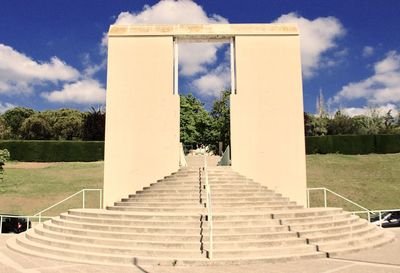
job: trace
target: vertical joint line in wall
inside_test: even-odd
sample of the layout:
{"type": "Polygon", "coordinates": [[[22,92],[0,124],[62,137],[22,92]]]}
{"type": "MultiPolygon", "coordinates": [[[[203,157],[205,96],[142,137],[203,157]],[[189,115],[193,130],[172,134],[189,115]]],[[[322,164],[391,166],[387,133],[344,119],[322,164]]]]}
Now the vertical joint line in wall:
{"type": "Polygon", "coordinates": [[[176,37],[174,37],[173,40],[173,72],[174,76],[173,89],[173,93],[174,95],[178,95],[178,72],[179,74],[178,65],[179,56],[178,53],[178,41],[176,37]]]}
{"type": "Polygon", "coordinates": [[[235,49],[235,37],[231,37],[230,42],[230,54],[231,72],[231,94],[237,94],[236,85],[236,68],[235,49]]]}

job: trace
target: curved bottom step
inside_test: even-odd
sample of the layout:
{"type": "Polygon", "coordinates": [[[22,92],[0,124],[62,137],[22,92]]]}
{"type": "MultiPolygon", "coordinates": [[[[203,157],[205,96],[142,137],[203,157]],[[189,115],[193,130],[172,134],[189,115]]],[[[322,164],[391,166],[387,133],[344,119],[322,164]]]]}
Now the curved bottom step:
{"type": "Polygon", "coordinates": [[[389,232],[385,232],[382,237],[378,240],[358,246],[349,247],[331,250],[329,250],[329,249],[322,251],[326,253],[328,258],[331,258],[336,257],[340,255],[358,252],[365,250],[366,250],[379,247],[392,242],[395,240],[395,236],[393,233],[389,232]]]}
{"type": "MultiPolygon", "coordinates": [[[[12,238],[7,241],[7,247],[12,250],[20,253],[37,257],[75,263],[90,264],[102,265],[119,266],[149,265],[168,266],[206,266],[229,265],[260,264],[258,263],[275,263],[292,261],[305,259],[322,258],[327,258],[326,253],[318,252],[297,253],[296,255],[286,255],[262,257],[246,257],[246,259],[228,259],[224,258],[214,259],[211,260],[206,258],[188,259],[155,258],[153,257],[139,257],[117,256],[102,255],[97,253],[90,253],[86,252],[82,253],[82,259],[71,257],[64,255],[57,255],[46,253],[33,249],[29,249],[20,245],[20,242],[24,243],[25,238],[24,234],[20,234],[17,239],[16,237],[12,238]],[[119,257],[121,262],[116,262],[119,257]]],[[[59,253],[60,249],[53,248],[48,246],[47,249],[55,253],[59,253]]],[[[68,250],[61,250],[68,254],[68,250]]],[[[32,245],[32,241],[27,243],[32,245]]],[[[76,254],[80,253],[74,252],[76,254]]]]}

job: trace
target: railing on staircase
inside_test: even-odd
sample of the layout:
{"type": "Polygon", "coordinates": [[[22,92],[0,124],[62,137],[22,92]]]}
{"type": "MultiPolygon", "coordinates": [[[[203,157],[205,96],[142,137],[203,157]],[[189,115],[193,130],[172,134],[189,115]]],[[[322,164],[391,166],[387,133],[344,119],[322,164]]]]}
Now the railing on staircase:
{"type": "Polygon", "coordinates": [[[323,201],[324,199],[324,207],[328,207],[328,200],[327,195],[328,193],[332,194],[337,197],[361,209],[363,211],[352,211],[353,214],[359,214],[363,213],[367,214],[367,218],[369,223],[371,219],[371,213],[374,212],[364,207],[345,197],[327,188],[323,187],[320,188],[307,188],[307,207],[310,207],[310,192],[313,191],[323,191],[324,196],[323,201]]]}
{"type": "Polygon", "coordinates": [[[102,206],[102,189],[83,189],[77,192],[49,207],[33,215],[33,217],[38,217],[39,221],[40,224],[42,219],[42,214],[57,206],[58,206],[63,203],[78,195],[82,194],[82,208],[84,209],[86,206],[86,192],[99,192],[99,207],[101,210],[102,206]]]}
{"type": "Polygon", "coordinates": [[[86,195],[87,192],[98,192],[99,194],[99,207],[101,210],[102,206],[102,200],[103,196],[102,193],[103,189],[83,189],[71,195],[59,202],[45,209],[44,209],[33,215],[18,215],[0,214],[0,234],[2,233],[3,227],[3,222],[5,218],[10,218],[25,219],[27,224],[27,229],[31,228],[30,222],[36,222],[41,223],[43,219],[50,219],[56,217],[54,216],[43,216],[44,213],[58,206],[75,197],[75,196],[79,196],[81,193],[82,201],[81,205],[82,204],[81,208],[85,208],[87,207],[86,203],[88,199],[86,195]]]}
{"type": "Polygon", "coordinates": [[[212,206],[211,195],[211,191],[208,179],[207,159],[207,155],[205,153],[204,156],[204,165],[203,170],[205,183],[206,197],[207,216],[209,235],[209,249],[208,258],[211,259],[213,258],[213,223],[212,206]]]}

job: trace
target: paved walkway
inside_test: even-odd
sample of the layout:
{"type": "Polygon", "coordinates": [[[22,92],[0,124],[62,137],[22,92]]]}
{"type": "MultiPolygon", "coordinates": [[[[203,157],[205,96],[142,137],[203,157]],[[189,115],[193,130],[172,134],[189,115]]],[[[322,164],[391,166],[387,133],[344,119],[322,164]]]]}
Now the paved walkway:
{"type": "Polygon", "coordinates": [[[333,259],[317,259],[275,264],[262,264],[242,266],[195,267],[135,267],[97,266],[62,262],[33,257],[19,254],[8,249],[5,244],[6,240],[15,235],[0,235],[0,273],[18,273],[22,272],[31,273],[79,273],[83,272],[94,273],[114,272],[123,273],[198,273],[202,272],[213,273],[221,272],[226,273],[243,273],[247,272],[258,273],[343,273],[367,273],[371,272],[376,273],[400,273],[400,228],[393,228],[389,230],[396,234],[396,240],[392,243],[379,248],[341,256],[333,259]]]}

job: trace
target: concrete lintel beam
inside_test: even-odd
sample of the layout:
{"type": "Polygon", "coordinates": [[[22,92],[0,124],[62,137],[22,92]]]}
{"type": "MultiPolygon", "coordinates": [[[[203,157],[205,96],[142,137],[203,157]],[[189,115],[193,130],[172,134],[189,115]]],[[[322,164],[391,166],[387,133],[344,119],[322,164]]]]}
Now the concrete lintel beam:
{"type": "Polygon", "coordinates": [[[270,36],[279,35],[299,35],[298,27],[294,24],[181,24],[179,25],[111,25],[108,33],[109,37],[130,36],[171,36],[184,39],[191,39],[195,38],[202,39],[228,39],[234,36],[247,36],[272,35],[270,36]]]}

